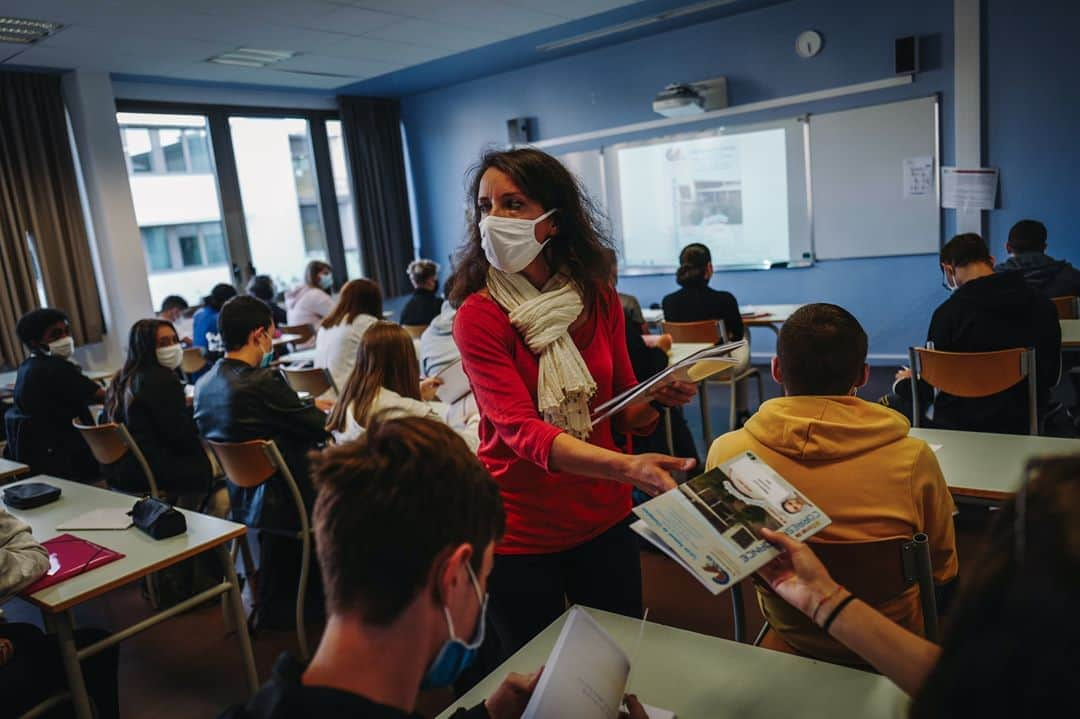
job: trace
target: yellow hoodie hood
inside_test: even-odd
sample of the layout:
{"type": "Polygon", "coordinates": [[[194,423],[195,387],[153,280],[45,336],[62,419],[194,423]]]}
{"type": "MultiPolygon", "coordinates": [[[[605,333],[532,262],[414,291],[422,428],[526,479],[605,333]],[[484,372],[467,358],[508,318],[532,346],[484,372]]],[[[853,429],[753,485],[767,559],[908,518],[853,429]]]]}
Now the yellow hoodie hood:
{"type": "Polygon", "coordinates": [[[850,396],[795,396],[769,400],[746,422],[744,429],[760,443],[783,455],[799,460],[834,460],[873,450],[907,436],[911,425],[904,416],[894,410],[850,396]]]}

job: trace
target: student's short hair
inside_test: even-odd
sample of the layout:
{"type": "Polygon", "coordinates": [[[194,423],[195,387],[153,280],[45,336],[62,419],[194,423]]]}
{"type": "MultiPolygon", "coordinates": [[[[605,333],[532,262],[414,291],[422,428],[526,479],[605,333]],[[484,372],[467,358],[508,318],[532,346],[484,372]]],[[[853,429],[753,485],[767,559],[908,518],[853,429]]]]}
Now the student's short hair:
{"type": "Polygon", "coordinates": [[[791,315],[781,326],[776,347],[784,388],[789,395],[845,395],[861,380],[868,349],[867,335],[855,317],[845,309],[834,304],[818,303],[803,306],[791,315]]]}
{"type": "Polygon", "coordinates": [[[1024,219],[1013,225],[1009,232],[1007,243],[1012,252],[1040,252],[1046,249],[1047,241],[1047,230],[1044,224],[1036,220],[1024,219]]]}
{"type": "Polygon", "coordinates": [[[358,614],[363,622],[381,627],[393,623],[423,588],[431,574],[456,546],[466,542],[473,546],[472,566],[479,572],[487,546],[502,537],[505,518],[499,490],[461,437],[444,423],[418,417],[390,418],[385,415],[375,417],[359,439],[311,455],[312,477],[318,491],[313,513],[317,552],[329,613],[358,614]]]}
{"type": "Polygon", "coordinates": [[[991,264],[991,257],[987,245],[981,236],[975,233],[964,233],[955,236],[944,245],[940,252],[940,263],[954,267],[963,267],[969,264],[981,262],[991,264]]]}
{"type": "Polygon", "coordinates": [[[237,295],[237,291],[233,285],[225,283],[219,283],[213,287],[209,295],[205,297],[203,301],[205,305],[216,311],[220,311],[224,304],[229,300],[237,295]]]}
{"type": "Polygon", "coordinates": [[[268,306],[257,298],[245,295],[232,298],[223,305],[218,320],[219,329],[226,351],[234,351],[246,345],[251,332],[261,328],[269,328],[272,324],[272,315],[268,306]]]}
{"type": "Polygon", "coordinates": [[[189,304],[182,296],[176,295],[168,295],[163,301],[161,305],[160,312],[162,313],[176,309],[183,311],[189,309],[189,304]]]}
{"type": "Polygon", "coordinates": [[[16,324],[16,333],[22,343],[29,348],[37,346],[40,342],[47,328],[59,322],[69,322],[68,315],[63,311],[52,308],[39,308],[31,311],[23,315],[16,324]]]}
{"type": "Polygon", "coordinates": [[[440,266],[432,260],[426,259],[417,259],[409,263],[407,270],[407,274],[411,282],[414,287],[419,287],[430,279],[438,274],[440,266]]]}

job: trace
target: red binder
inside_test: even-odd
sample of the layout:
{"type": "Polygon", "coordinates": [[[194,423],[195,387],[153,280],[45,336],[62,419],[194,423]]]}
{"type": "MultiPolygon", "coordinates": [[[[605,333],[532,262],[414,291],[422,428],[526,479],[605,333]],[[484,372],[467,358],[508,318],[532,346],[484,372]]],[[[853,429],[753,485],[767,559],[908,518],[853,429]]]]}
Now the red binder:
{"type": "Polygon", "coordinates": [[[23,590],[22,595],[30,595],[72,577],[125,557],[122,554],[70,534],[63,534],[44,542],[43,545],[49,553],[50,569],[35,582],[23,590]]]}

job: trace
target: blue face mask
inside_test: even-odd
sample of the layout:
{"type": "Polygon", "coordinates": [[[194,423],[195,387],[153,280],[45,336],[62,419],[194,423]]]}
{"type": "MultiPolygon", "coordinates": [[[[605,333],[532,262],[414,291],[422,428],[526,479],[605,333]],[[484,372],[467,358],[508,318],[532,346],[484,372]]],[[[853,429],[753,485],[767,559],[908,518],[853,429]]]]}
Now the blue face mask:
{"type": "Polygon", "coordinates": [[[271,349],[263,354],[260,361],[259,368],[268,368],[273,360],[274,358],[274,352],[273,341],[271,338],[271,349]]]}
{"type": "Polygon", "coordinates": [[[425,689],[449,686],[472,664],[479,648],[484,640],[487,600],[487,596],[482,593],[471,565],[466,564],[468,571],[481,604],[481,608],[472,640],[468,643],[456,637],[452,618],[448,608],[444,606],[444,611],[449,630],[450,637],[443,645],[425,673],[420,687],[425,689]]]}
{"type": "Polygon", "coordinates": [[[319,284],[323,289],[328,291],[332,288],[333,284],[333,277],[330,273],[326,273],[319,276],[319,284]]]}

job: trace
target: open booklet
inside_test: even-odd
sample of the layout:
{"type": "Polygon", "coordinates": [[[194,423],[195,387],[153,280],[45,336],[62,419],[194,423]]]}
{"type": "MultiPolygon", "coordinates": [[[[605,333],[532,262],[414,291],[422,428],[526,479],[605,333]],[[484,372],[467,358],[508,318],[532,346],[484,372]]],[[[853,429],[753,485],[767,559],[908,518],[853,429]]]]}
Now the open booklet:
{"type": "Polygon", "coordinates": [[[444,382],[436,390],[436,395],[441,402],[452,404],[471,392],[471,386],[460,359],[448,365],[435,375],[444,382]]]}
{"type": "Polygon", "coordinates": [[[747,342],[742,341],[707,347],[671,365],[644,381],[592,409],[592,427],[627,407],[641,400],[648,394],[668,384],[678,381],[696,383],[707,379],[740,363],[737,351],[745,347],[747,342]]]}
{"type": "MultiPolygon", "coordinates": [[[[630,676],[631,660],[611,636],[584,610],[575,606],[570,611],[534,691],[522,715],[522,719],[617,719],[630,676]]],[[[644,705],[649,719],[675,719],[672,712],[644,705]]]]}
{"type": "Polygon", "coordinates": [[[778,550],[761,537],[761,527],[784,533],[803,541],[832,523],[827,516],[752,452],[744,452],[713,469],[636,507],[633,511],[641,518],[630,526],[681,565],[714,594],[718,594],[756,571],[778,554],[778,550]]]}

